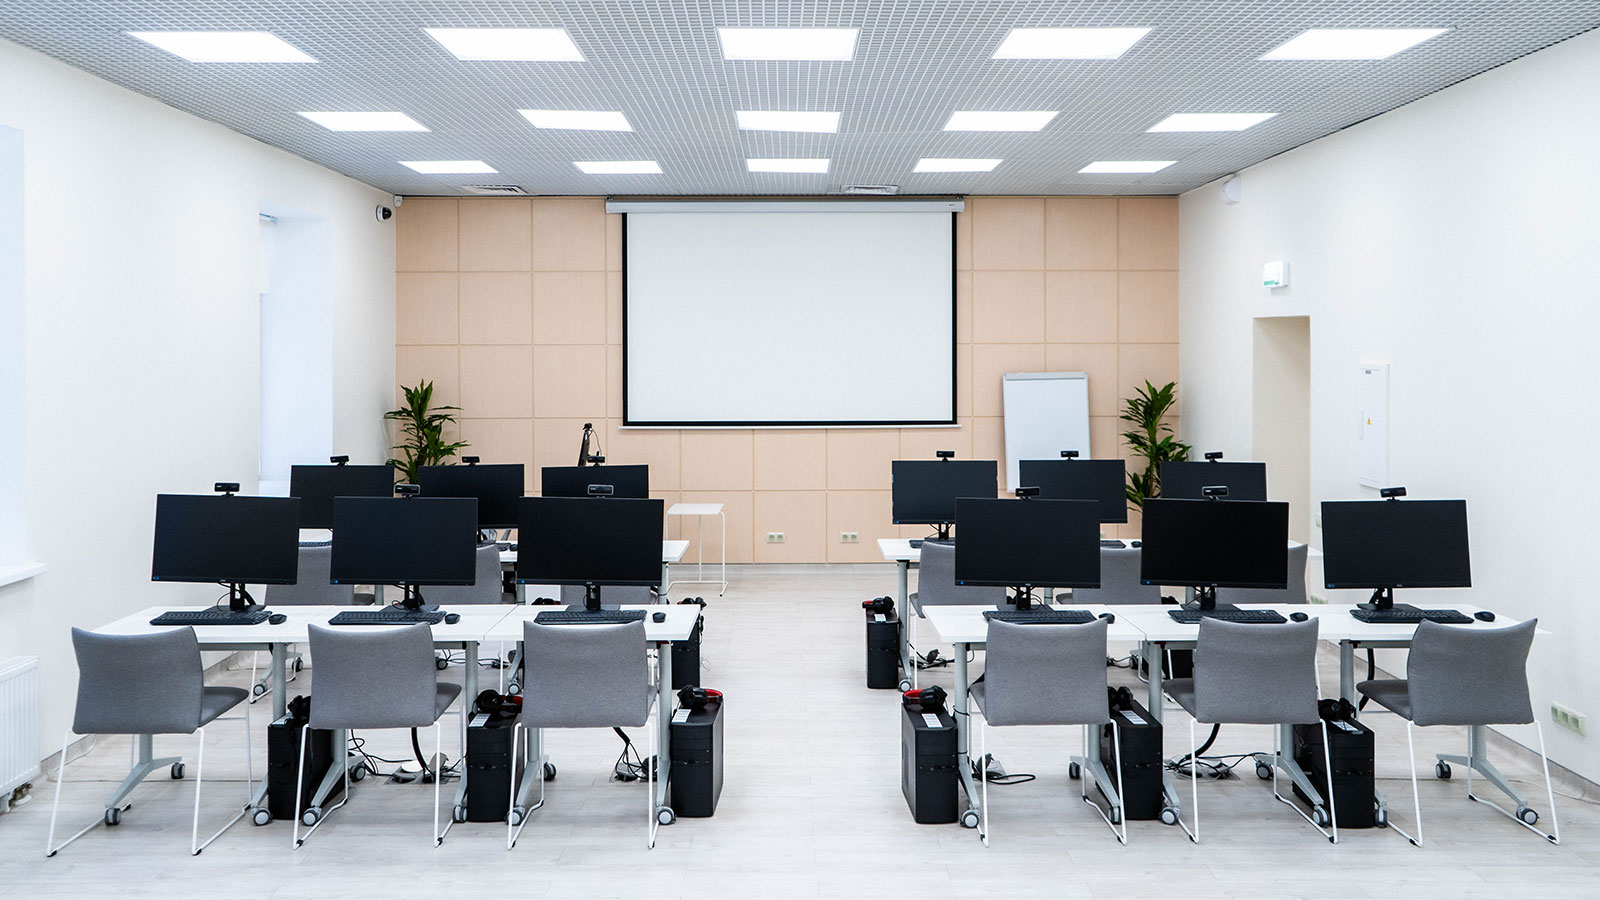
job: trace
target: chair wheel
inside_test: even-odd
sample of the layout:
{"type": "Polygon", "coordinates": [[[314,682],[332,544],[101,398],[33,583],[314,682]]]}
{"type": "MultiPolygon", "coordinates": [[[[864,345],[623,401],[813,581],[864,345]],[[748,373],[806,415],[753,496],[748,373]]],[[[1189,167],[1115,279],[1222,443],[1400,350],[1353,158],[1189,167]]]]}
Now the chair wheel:
{"type": "Polygon", "coordinates": [[[1435,768],[1436,778],[1443,780],[1449,780],[1453,774],[1451,768],[1446,762],[1438,761],[1435,768]]]}
{"type": "Polygon", "coordinates": [[[513,827],[521,825],[526,815],[525,810],[521,807],[514,807],[508,815],[508,824],[513,827]]]}
{"type": "Polygon", "coordinates": [[[361,763],[351,768],[350,773],[351,782],[359,782],[365,779],[369,773],[368,768],[365,763],[361,763]]]}
{"type": "Polygon", "coordinates": [[[1108,818],[1113,825],[1121,824],[1123,816],[1122,815],[1122,811],[1120,807],[1112,807],[1109,812],[1108,818]]]}
{"type": "Polygon", "coordinates": [[[507,694],[512,696],[521,695],[521,686],[519,682],[513,681],[508,683],[507,688],[507,694]]]}
{"type": "Polygon", "coordinates": [[[1069,763],[1068,774],[1070,779],[1076,780],[1081,777],[1081,768],[1078,763],[1074,762],[1069,763]]]}
{"type": "Polygon", "coordinates": [[[185,768],[182,762],[172,763],[170,770],[170,777],[174,780],[182,780],[185,775],[185,768]]]}
{"type": "Polygon", "coordinates": [[[104,815],[105,824],[109,827],[114,827],[120,825],[122,809],[118,808],[106,808],[104,815]]]}
{"type": "Polygon", "coordinates": [[[969,808],[962,813],[960,819],[960,825],[964,828],[973,829],[977,828],[980,822],[980,815],[977,809],[969,808]]]}
{"type": "Polygon", "coordinates": [[[301,823],[308,827],[315,826],[322,816],[322,811],[320,807],[312,807],[304,810],[301,816],[301,823]]]}
{"type": "Polygon", "coordinates": [[[252,817],[253,824],[257,826],[264,826],[268,824],[272,821],[272,817],[271,812],[266,808],[262,807],[254,810],[252,817]]]}
{"type": "Polygon", "coordinates": [[[304,662],[302,658],[296,658],[292,664],[292,670],[296,673],[302,672],[304,667],[304,662]]]}
{"type": "Polygon", "coordinates": [[[674,823],[676,819],[676,814],[670,807],[666,806],[657,807],[656,816],[657,822],[661,825],[670,825],[674,823]]]}
{"type": "Polygon", "coordinates": [[[1534,825],[1539,821],[1539,816],[1537,812],[1531,808],[1527,807],[1520,807],[1515,812],[1516,818],[1527,825],[1534,825]]]}
{"type": "Polygon", "coordinates": [[[452,809],[452,821],[459,824],[467,822],[467,811],[465,806],[457,804],[452,809]]]}
{"type": "Polygon", "coordinates": [[[557,767],[552,763],[546,762],[543,767],[543,777],[546,782],[554,781],[557,776],[557,767]]]}
{"type": "Polygon", "coordinates": [[[908,679],[901,679],[898,685],[898,689],[903,693],[912,689],[912,682],[908,679]]]}
{"type": "Polygon", "coordinates": [[[1377,806],[1374,815],[1374,823],[1377,828],[1387,828],[1389,824],[1387,814],[1387,810],[1381,806],[1377,806]]]}
{"type": "Polygon", "coordinates": [[[1270,780],[1273,776],[1273,768],[1268,764],[1257,762],[1255,768],[1255,773],[1259,780],[1270,780]]]}
{"type": "Polygon", "coordinates": [[[1327,827],[1331,821],[1330,815],[1325,808],[1319,806],[1312,809],[1312,820],[1320,827],[1327,827]]]}
{"type": "Polygon", "coordinates": [[[446,658],[440,657],[435,659],[436,669],[443,671],[447,669],[450,661],[446,658]]]}
{"type": "Polygon", "coordinates": [[[252,695],[258,697],[265,695],[268,690],[266,684],[258,683],[252,686],[252,695]]]}
{"type": "Polygon", "coordinates": [[[1175,808],[1169,807],[1163,807],[1160,812],[1160,821],[1164,824],[1170,826],[1177,825],[1179,820],[1178,812],[1175,808]]]}

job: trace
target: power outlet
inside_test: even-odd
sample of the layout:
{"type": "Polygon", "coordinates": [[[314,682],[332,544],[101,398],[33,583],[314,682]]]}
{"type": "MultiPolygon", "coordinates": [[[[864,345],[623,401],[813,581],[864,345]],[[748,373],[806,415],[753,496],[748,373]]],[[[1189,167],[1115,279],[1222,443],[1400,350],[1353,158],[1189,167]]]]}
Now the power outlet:
{"type": "Polygon", "coordinates": [[[1555,724],[1581,735],[1586,734],[1586,716],[1559,703],[1551,703],[1551,717],[1555,724]]]}
{"type": "Polygon", "coordinates": [[[785,542],[785,533],[781,532],[768,532],[766,539],[768,544],[781,544],[785,542]]]}
{"type": "Polygon", "coordinates": [[[840,532],[840,542],[852,544],[859,542],[859,536],[858,532],[840,532]]]}

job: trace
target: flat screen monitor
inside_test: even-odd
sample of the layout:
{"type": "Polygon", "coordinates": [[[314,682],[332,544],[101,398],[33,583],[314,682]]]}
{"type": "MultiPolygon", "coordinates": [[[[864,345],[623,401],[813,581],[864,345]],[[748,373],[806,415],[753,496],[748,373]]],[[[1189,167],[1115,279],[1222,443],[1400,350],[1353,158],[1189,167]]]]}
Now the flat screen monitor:
{"type": "Polygon", "coordinates": [[[293,498],[163,494],[157,495],[152,564],[152,581],[276,584],[294,584],[297,578],[300,501],[293,498]]]}
{"type": "Polygon", "coordinates": [[[519,553],[515,575],[520,583],[592,585],[635,585],[660,586],[662,579],[662,551],[664,504],[662,500],[614,498],[531,497],[520,500],[518,528],[519,553]]]}
{"type": "Polygon", "coordinates": [[[1142,520],[1141,582],[1145,584],[1203,587],[1287,588],[1288,550],[1288,503],[1276,502],[1221,500],[1179,500],[1160,498],[1145,501],[1142,520]]]}
{"type": "Polygon", "coordinates": [[[1040,488],[1039,499],[1092,500],[1099,504],[1100,523],[1125,523],[1127,519],[1126,465],[1122,459],[1110,460],[1055,459],[1051,460],[1019,460],[1020,485],[1040,488]]]}
{"type": "Polygon", "coordinates": [[[541,469],[541,494],[546,497],[589,497],[588,489],[590,485],[611,485],[614,489],[613,498],[649,499],[648,465],[603,465],[598,466],[546,466],[541,469]]]}
{"type": "Polygon", "coordinates": [[[523,494],[524,466],[520,464],[424,466],[419,469],[418,479],[422,497],[464,497],[477,499],[478,528],[513,528],[517,523],[517,502],[523,494]]]}
{"type": "Polygon", "coordinates": [[[363,498],[341,497],[334,501],[334,534],[329,579],[336,584],[466,585],[475,583],[476,561],[477,500],[469,498],[363,498]]]}
{"type": "Polygon", "coordinates": [[[1321,504],[1323,537],[1325,586],[1329,588],[1438,588],[1471,587],[1467,513],[1465,500],[1383,500],[1375,501],[1328,501],[1321,504]]]}
{"type": "Polygon", "coordinates": [[[393,467],[386,465],[296,465],[291,467],[289,495],[301,499],[301,528],[329,529],[333,523],[333,501],[335,497],[391,497],[394,491],[395,477],[393,467]]]}
{"type": "Polygon", "coordinates": [[[995,499],[998,492],[998,463],[993,460],[895,460],[891,462],[892,518],[895,524],[921,524],[946,525],[956,521],[956,502],[958,498],[995,499]]]}
{"type": "Polygon", "coordinates": [[[956,500],[958,539],[955,543],[955,578],[959,584],[1028,587],[1100,587],[1099,505],[1093,501],[1028,499],[964,499],[956,500]]]}
{"type": "Polygon", "coordinates": [[[1162,463],[1160,473],[1160,497],[1168,499],[1203,499],[1202,487],[1221,485],[1228,486],[1227,500],[1267,501],[1265,462],[1236,462],[1184,461],[1162,463]]]}

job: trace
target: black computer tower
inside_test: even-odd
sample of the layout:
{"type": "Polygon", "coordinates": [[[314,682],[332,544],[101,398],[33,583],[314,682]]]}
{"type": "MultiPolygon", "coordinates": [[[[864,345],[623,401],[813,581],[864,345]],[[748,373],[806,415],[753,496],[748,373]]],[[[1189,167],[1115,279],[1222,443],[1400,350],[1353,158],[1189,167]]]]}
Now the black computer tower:
{"type": "Polygon", "coordinates": [[[925,824],[949,824],[957,821],[960,783],[957,761],[957,734],[954,720],[943,710],[925,711],[919,704],[902,704],[902,790],[915,822],[925,824]]]}
{"type": "MultiPolygon", "coordinates": [[[[296,764],[300,750],[301,732],[307,722],[285,715],[268,726],[267,808],[274,819],[292,820],[296,811],[295,790],[298,776],[296,764]]],[[[306,743],[306,760],[301,809],[309,805],[314,792],[335,761],[333,731],[312,729],[306,743]]],[[[343,793],[342,779],[328,799],[335,802],[343,793]]]]}
{"type": "Polygon", "coordinates": [[[701,682],[701,651],[702,633],[704,616],[699,616],[688,640],[675,642],[671,646],[672,680],[672,688],[676,690],[685,686],[699,686],[701,682]]]}
{"type": "Polygon", "coordinates": [[[673,717],[670,726],[670,747],[671,765],[669,781],[670,805],[679,817],[709,817],[713,815],[723,784],[723,700],[711,700],[701,709],[679,709],[673,717]]]}
{"type": "Polygon", "coordinates": [[[1131,709],[1111,709],[1111,722],[1101,728],[1099,744],[1100,760],[1115,783],[1116,773],[1112,728],[1119,732],[1122,769],[1122,791],[1125,818],[1129,820],[1151,820],[1159,818],[1163,802],[1163,732],[1161,723],[1153,718],[1146,708],[1134,701],[1131,709]]]}
{"type": "MultiPolygon", "coordinates": [[[[1333,772],[1334,805],[1339,828],[1369,828],[1375,826],[1374,733],[1351,716],[1328,721],[1329,749],[1333,772]]],[[[1322,727],[1318,724],[1293,725],[1293,757],[1321,793],[1325,793],[1327,780],[1324,762],[1322,727]]],[[[1309,798],[1296,785],[1293,792],[1303,802],[1309,803],[1309,798]]]]}
{"type": "Polygon", "coordinates": [[[899,636],[902,625],[895,612],[876,613],[869,610],[866,614],[866,653],[867,687],[875,689],[896,689],[900,681],[899,636]]]}
{"type": "MultiPolygon", "coordinates": [[[[468,722],[466,763],[467,773],[467,820],[471,822],[504,822],[508,814],[513,771],[521,778],[523,773],[522,752],[513,760],[512,749],[515,715],[475,713],[468,722]]],[[[531,737],[531,733],[524,733],[523,739],[531,737]]]]}

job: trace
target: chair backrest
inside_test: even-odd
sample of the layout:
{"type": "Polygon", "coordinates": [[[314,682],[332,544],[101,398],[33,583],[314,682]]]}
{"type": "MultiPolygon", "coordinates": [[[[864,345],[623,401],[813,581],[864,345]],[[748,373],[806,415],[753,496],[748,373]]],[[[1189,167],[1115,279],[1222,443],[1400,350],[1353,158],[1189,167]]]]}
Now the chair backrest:
{"type": "Polygon", "coordinates": [[[992,620],[988,624],[985,655],[983,712],[986,720],[992,725],[1049,725],[1100,724],[1109,720],[1106,667],[1107,621],[1098,619],[1083,625],[1015,624],[992,620]]]}
{"type": "MultiPolygon", "coordinates": [[[[613,609],[623,605],[652,604],[658,602],[658,597],[649,586],[635,585],[602,585],[600,595],[602,608],[613,609]]],[[[581,585],[561,585],[560,590],[560,599],[562,603],[571,606],[582,606],[585,601],[585,588],[581,585]]]]}
{"type": "Polygon", "coordinates": [[[929,540],[921,544],[917,580],[918,606],[945,605],[1000,605],[1006,602],[1006,589],[1002,586],[958,586],[955,577],[955,543],[929,540]]]}
{"type": "Polygon", "coordinates": [[[1140,584],[1141,548],[1121,548],[1101,547],[1100,552],[1101,588],[1074,588],[1072,594],[1074,602],[1100,604],[1159,604],[1161,600],[1161,586],[1140,584]]]}
{"type": "Polygon", "coordinates": [[[309,720],[311,727],[321,729],[371,729],[431,726],[436,721],[437,673],[432,632],[427,623],[399,628],[326,627],[309,625],[309,647],[316,673],[309,720]]]}
{"type": "Polygon", "coordinates": [[[1301,543],[1294,543],[1288,549],[1287,587],[1283,589],[1269,588],[1218,588],[1216,592],[1218,603],[1267,603],[1304,604],[1308,603],[1306,576],[1308,545],[1301,543]]]}
{"type": "Polygon", "coordinates": [[[71,634],[80,673],[73,730],[76,734],[190,734],[199,727],[204,689],[202,659],[193,627],[184,627],[147,634],[109,635],[73,628],[71,634]]]}
{"type": "Polygon", "coordinates": [[[1413,721],[1418,725],[1508,725],[1533,723],[1534,716],[1526,673],[1526,663],[1537,626],[1537,618],[1509,627],[1485,629],[1478,625],[1446,625],[1424,620],[1415,633],[1406,668],[1413,721]]]}
{"type": "Polygon", "coordinates": [[[354,584],[330,584],[332,544],[328,542],[300,543],[298,554],[298,568],[297,583],[290,585],[267,585],[264,595],[264,603],[280,605],[354,605],[354,584]]]}
{"type": "Polygon", "coordinates": [[[493,543],[487,543],[477,547],[475,554],[475,583],[471,585],[437,585],[422,588],[424,601],[431,605],[459,605],[503,603],[502,568],[498,547],[493,543]]]}
{"type": "Polygon", "coordinates": [[[608,625],[541,625],[530,619],[524,625],[525,677],[523,683],[523,723],[531,727],[639,727],[648,721],[650,680],[644,622],[608,625]]]}
{"type": "Polygon", "coordinates": [[[1312,617],[1308,621],[1277,624],[1246,624],[1203,618],[1200,622],[1193,663],[1196,719],[1206,723],[1266,724],[1304,724],[1318,721],[1318,687],[1316,663],[1319,619],[1312,617]]]}

